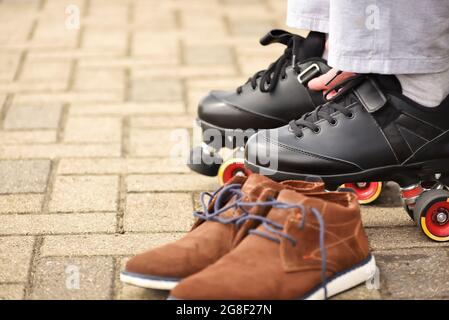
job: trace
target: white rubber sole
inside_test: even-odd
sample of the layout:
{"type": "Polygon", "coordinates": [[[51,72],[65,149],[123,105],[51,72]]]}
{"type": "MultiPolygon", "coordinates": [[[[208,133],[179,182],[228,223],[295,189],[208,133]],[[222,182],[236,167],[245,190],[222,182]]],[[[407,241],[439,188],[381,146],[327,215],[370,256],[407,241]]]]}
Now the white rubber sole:
{"type": "MultiPolygon", "coordinates": [[[[354,287],[370,279],[375,275],[376,271],[376,265],[374,256],[371,256],[369,260],[365,263],[347,271],[335,277],[328,281],[326,286],[327,290],[327,297],[329,298],[354,287]]],[[[325,292],[324,288],[320,288],[312,293],[306,296],[305,300],[325,300],[325,292]]]]}
{"type": "Polygon", "coordinates": [[[120,273],[120,280],[125,283],[139,287],[151,289],[166,290],[171,290],[177,285],[179,281],[170,280],[156,279],[145,278],[131,275],[124,273],[120,273]]]}

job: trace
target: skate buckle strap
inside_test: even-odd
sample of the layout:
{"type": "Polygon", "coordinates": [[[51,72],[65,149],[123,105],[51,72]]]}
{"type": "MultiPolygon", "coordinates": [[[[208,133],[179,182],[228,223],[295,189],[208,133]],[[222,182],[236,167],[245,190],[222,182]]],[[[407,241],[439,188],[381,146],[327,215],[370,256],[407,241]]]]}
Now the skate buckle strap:
{"type": "Polygon", "coordinates": [[[301,72],[297,77],[299,83],[304,84],[305,84],[316,76],[321,71],[319,65],[315,63],[313,63],[301,72]]]}
{"type": "Polygon", "coordinates": [[[377,111],[381,109],[385,105],[387,101],[386,97],[377,84],[373,79],[369,78],[365,81],[354,90],[355,94],[361,103],[368,113],[372,113],[377,111]]]}

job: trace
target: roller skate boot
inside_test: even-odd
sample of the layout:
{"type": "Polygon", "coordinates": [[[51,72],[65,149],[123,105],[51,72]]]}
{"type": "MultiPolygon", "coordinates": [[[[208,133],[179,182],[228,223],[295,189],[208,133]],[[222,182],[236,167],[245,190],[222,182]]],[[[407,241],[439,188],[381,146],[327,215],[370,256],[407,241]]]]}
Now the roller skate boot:
{"type": "Polygon", "coordinates": [[[438,106],[434,108],[423,107],[403,95],[399,81],[393,76],[359,74],[347,79],[328,91],[338,92],[324,104],[318,107],[312,112],[280,128],[260,131],[249,139],[245,152],[245,164],[251,171],[264,174],[276,179],[303,179],[308,176],[320,177],[330,187],[348,183],[362,183],[368,181],[396,181],[401,187],[406,210],[425,234],[430,238],[437,241],[449,241],[449,192],[447,188],[449,182],[449,96],[438,106]]]}
{"type": "Polygon", "coordinates": [[[199,103],[197,121],[202,133],[202,144],[192,149],[187,165],[194,171],[209,176],[218,176],[222,184],[234,175],[247,175],[251,173],[244,168],[242,148],[248,138],[259,129],[274,128],[287,124],[290,120],[295,119],[312,110],[324,101],[322,93],[309,90],[306,85],[311,79],[324,73],[330,69],[321,57],[324,51],[325,35],[321,33],[311,32],[306,38],[281,30],[273,30],[259,40],[262,45],[277,43],[284,44],[286,48],[283,54],[265,70],[257,72],[244,84],[235,90],[227,91],[212,91],[199,103]],[[222,153],[224,148],[232,151],[222,153]]]}

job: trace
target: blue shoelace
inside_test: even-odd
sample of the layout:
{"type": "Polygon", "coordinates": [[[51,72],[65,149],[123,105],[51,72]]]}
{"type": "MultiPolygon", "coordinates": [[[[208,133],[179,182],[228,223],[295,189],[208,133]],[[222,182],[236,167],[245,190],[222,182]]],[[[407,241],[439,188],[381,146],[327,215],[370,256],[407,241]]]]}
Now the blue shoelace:
{"type": "MultiPolygon", "coordinates": [[[[241,200],[245,196],[241,190],[241,184],[230,184],[221,187],[212,193],[206,192],[202,192],[200,195],[200,202],[203,210],[195,211],[194,210],[193,215],[197,218],[204,220],[219,222],[225,224],[233,223],[237,221],[241,216],[226,218],[220,217],[221,214],[231,209],[237,210],[240,206],[242,202],[241,200]],[[223,202],[228,200],[232,198],[232,197],[236,197],[234,201],[227,205],[222,207],[223,202]],[[209,210],[212,206],[215,197],[215,200],[212,211],[209,210]],[[206,196],[210,199],[206,202],[206,196]]],[[[246,210],[243,214],[247,214],[246,210]]]]}
{"type": "MultiPolygon", "coordinates": [[[[286,203],[273,199],[262,202],[246,202],[242,200],[244,197],[240,184],[230,184],[219,188],[214,193],[204,192],[200,193],[200,200],[202,207],[202,211],[194,211],[194,216],[200,219],[217,222],[225,224],[235,223],[239,226],[246,221],[251,220],[259,221],[271,234],[257,229],[253,229],[248,232],[251,234],[256,235],[278,243],[281,243],[280,239],[272,234],[288,239],[294,247],[298,241],[288,234],[283,232],[284,226],[266,217],[250,214],[247,208],[260,207],[268,207],[289,210],[298,210],[303,213],[299,222],[298,227],[300,230],[304,229],[308,212],[303,205],[286,203]],[[235,210],[239,209],[243,212],[237,216],[229,218],[223,218],[219,215],[231,209],[235,210]],[[234,201],[221,208],[222,203],[232,198],[235,197],[234,201]],[[213,207],[212,211],[209,210],[212,206],[213,199],[216,198],[213,207]],[[209,196],[209,200],[206,202],[205,196],[209,196]]],[[[310,211],[319,223],[320,228],[319,233],[319,239],[321,258],[321,277],[324,289],[325,299],[327,299],[327,255],[325,245],[325,225],[321,213],[315,208],[311,208],[310,211]]]]}

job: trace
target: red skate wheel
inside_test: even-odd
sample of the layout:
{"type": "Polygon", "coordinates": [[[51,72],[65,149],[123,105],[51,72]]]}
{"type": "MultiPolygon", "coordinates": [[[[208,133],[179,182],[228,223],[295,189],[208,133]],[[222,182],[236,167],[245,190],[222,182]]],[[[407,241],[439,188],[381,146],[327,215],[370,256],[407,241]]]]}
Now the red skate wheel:
{"type": "Polygon", "coordinates": [[[449,241],[449,192],[445,190],[431,190],[426,192],[418,198],[415,206],[414,213],[415,221],[427,237],[433,240],[441,242],[449,241]]]}
{"type": "Polygon", "coordinates": [[[244,161],[245,160],[241,159],[232,158],[222,163],[219,169],[218,176],[220,184],[222,185],[224,184],[236,175],[249,176],[252,172],[244,166],[244,161]]]}
{"type": "Polygon", "coordinates": [[[368,204],[376,200],[379,196],[381,192],[382,188],[382,182],[360,182],[358,183],[347,183],[343,185],[346,188],[350,188],[354,190],[358,198],[358,202],[361,204],[368,204]]]}

